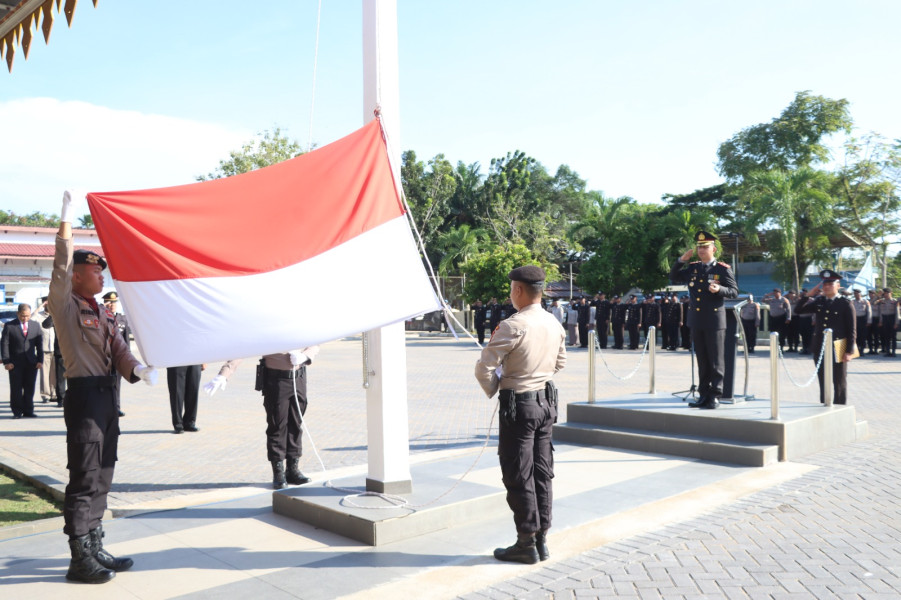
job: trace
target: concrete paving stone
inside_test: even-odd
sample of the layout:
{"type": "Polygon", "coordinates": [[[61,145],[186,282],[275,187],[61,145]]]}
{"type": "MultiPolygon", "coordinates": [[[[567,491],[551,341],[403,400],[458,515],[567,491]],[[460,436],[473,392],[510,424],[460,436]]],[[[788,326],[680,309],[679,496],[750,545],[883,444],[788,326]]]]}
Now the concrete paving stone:
{"type": "Polygon", "coordinates": [[[555,595],[552,593],[545,590],[539,588],[516,596],[516,600],[555,600],[555,595]]]}
{"type": "Polygon", "coordinates": [[[499,591],[503,594],[507,594],[515,596],[526,591],[532,590],[538,588],[534,583],[525,581],[521,578],[517,579],[513,579],[493,585],[491,589],[499,591]]]}

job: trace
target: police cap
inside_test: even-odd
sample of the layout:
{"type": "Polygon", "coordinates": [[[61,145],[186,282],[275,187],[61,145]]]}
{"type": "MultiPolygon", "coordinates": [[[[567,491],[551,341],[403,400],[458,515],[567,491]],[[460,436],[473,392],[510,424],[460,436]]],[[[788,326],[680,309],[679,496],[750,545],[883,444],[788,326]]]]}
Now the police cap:
{"type": "Polygon", "coordinates": [[[532,265],[527,265],[513,269],[509,272],[508,277],[511,281],[517,281],[529,284],[537,284],[545,282],[546,276],[545,271],[540,267],[532,265]]]}
{"type": "Polygon", "coordinates": [[[888,293],[892,291],[891,288],[886,287],[881,290],[885,293],[888,293]]]}
{"type": "Polygon", "coordinates": [[[103,295],[102,299],[105,301],[116,301],[118,300],[118,296],[116,292],[114,290],[103,295]]]}
{"type": "Polygon", "coordinates": [[[82,264],[95,265],[99,264],[102,269],[106,269],[107,263],[103,257],[94,251],[81,249],[78,249],[73,252],[73,264],[82,264]]]}
{"type": "Polygon", "coordinates": [[[823,269],[825,270],[820,271],[819,275],[823,282],[829,282],[838,281],[842,279],[841,275],[834,271],[827,269],[823,269]]]}
{"type": "Polygon", "coordinates": [[[703,246],[715,243],[719,240],[712,234],[708,232],[704,231],[699,231],[695,236],[695,241],[698,246],[703,246]]]}

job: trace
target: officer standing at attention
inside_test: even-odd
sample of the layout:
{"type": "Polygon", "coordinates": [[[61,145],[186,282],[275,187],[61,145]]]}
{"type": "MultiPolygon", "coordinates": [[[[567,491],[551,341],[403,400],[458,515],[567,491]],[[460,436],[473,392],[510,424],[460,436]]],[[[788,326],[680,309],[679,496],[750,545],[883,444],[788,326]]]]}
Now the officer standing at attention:
{"type": "Polygon", "coordinates": [[[549,557],[546,539],[547,531],[551,527],[553,462],[551,438],[552,427],[557,418],[557,392],[551,377],[566,364],[566,334],[557,320],[539,307],[546,275],[542,268],[530,265],[514,269],[507,275],[511,281],[511,298],[519,312],[502,322],[484,349],[475,367],[475,377],[489,398],[499,391],[499,434],[498,453],[502,476],[517,532],[517,542],[510,547],[495,549],[494,556],[499,560],[534,564],[549,557]]]}
{"type": "MultiPolygon", "coordinates": [[[[299,461],[302,454],[302,416],[307,410],[307,388],[306,365],[311,364],[320,349],[317,345],[302,349],[263,356],[258,370],[256,390],[263,392],[267,424],[267,455],[273,469],[273,489],[281,489],[289,485],[302,485],[311,480],[299,470],[299,461]],[[287,457],[287,472],[284,462],[287,457]]],[[[226,362],[215,377],[203,389],[211,396],[220,389],[225,389],[228,379],[242,361],[238,359],[226,362]]]]}
{"type": "Polygon", "coordinates": [[[74,251],[71,225],[75,212],[72,195],[67,191],[64,195],[49,292],[49,306],[66,368],[68,387],[64,404],[69,478],[64,501],[64,532],[68,535],[72,558],[66,576],[68,580],[92,583],[105,583],[134,564],[130,558],[115,558],[103,548],[102,516],[107,507],[107,496],[111,486],[117,454],[119,419],[116,403],[116,372],[132,383],[142,380],[153,386],[158,375],[153,367],[144,366],[132,355],[119,334],[114,316],[108,309],[99,307],[94,297],[103,290],[106,261],[95,252],[84,250],[74,251]]]}
{"type": "Polygon", "coordinates": [[[696,248],[700,260],[688,263],[696,249],[689,248],[676,262],[669,273],[672,283],[688,284],[689,300],[687,323],[691,331],[691,339],[697,356],[699,383],[698,389],[699,401],[688,403],[691,408],[714,409],[719,406],[718,398],[722,395],[724,375],[724,348],[726,321],[724,298],[735,299],[738,293],[737,284],[730,266],[715,260],[717,238],[708,232],[700,231],[695,236],[696,248]]]}
{"type": "MultiPolygon", "coordinates": [[[[856,318],[854,308],[849,300],[838,295],[838,282],[842,278],[839,274],[828,269],[820,272],[821,283],[807,293],[803,303],[798,306],[798,313],[813,313],[815,317],[815,327],[812,340],[813,359],[815,364],[819,361],[825,329],[829,328],[833,330],[833,340],[845,339],[846,343],[846,353],[842,362],[833,362],[834,404],[846,404],[847,396],[847,366],[856,347],[856,318]],[[823,294],[817,295],[821,287],[823,294]]],[[[820,402],[824,404],[824,366],[820,365],[818,376],[820,391],[820,402]]]]}
{"type": "MultiPolygon", "coordinates": [[[[126,343],[126,346],[130,348],[130,340],[131,332],[125,315],[119,311],[119,302],[118,295],[114,290],[103,295],[104,305],[114,314],[117,327],[119,331],[126,343]]],[[[118,413],[121,418],[126,415],[121,409],[121,375],[117,375],[117,382],[118,382],[116,394],[117,400],[118,413]]]]}

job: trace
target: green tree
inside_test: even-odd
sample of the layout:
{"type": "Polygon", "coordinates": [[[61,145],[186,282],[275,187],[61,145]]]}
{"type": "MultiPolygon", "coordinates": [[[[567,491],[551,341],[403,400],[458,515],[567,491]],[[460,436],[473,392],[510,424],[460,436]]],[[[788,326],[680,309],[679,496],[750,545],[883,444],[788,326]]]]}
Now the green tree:
{"type": "Polygon", "coordinates": [[[94,229],[93,219],[91,214],[86,214],[79,218],[79,227],[83,229],[94,229]]]}
{"type": "Polygon", "coordinates": [[[835,231],[832,208],[833,200],[825,190],[829,184],[828,174],[805,167],[790,172],[779,169],[751,173],[745,178],[744,187],[746,192],[742,200],[755,226],[776,226],[769,232],[767,243],[771,253],[782,262],[783,270],[781,274],[790,276],[795,289],[800,289],[800,275],[814,259],[823,259],[829,249],[829,234],[835,231]],[[789,267],[785,273],[784,265],[789,267]]]}
{"type": "Polygon", "coordinates": [[[512,244],[508,246],[496,246],[489,250],[477,254],[462,264],[461,269],[466,277],[466,286],[464,296],[466,302],[470,303],[477,299],[482,299],[494,297],[501,299],[509,297],[510,283],[507,275],[515,267],[530,264],[536,264],[544,268],[549,281],[554,281],[560,276],[556,266],[545,262],[534,256],[525,245],[517,244],[512,244]]]}
{"type": "Polygon", "coordinates": [[[237,151],[231,151],[229,159],[220,161],[219,166],[216,170],[206,175],[196,176],[196,181],[203,181],[222,178],[248,172],[284,161],[303,154],[300,144],[284,135],[278,127],[271,132],[267,130],[259,134],[257,138],[247,142],[237,151]]]}
{"type": "Polygon", "coordinates": [[[901,235],[901,199],[898,194],[898,186],[901,181],[901,142],[890,143],[876,134],[869,134],[860,139],[852,138],[845,143],[845,164],[837,170],[831,191],[837,200],[835,216],[838,223],[849,237],[873,249],[874,260],[881,266],[883,285],[887,285],[889,260],[887,255],[889,242],[901,235]]]}
{"type": "Polygon", "coordinates": [[[828,147],[823,143],[824,138],[831,134],[843,131],[849,134],[853,123],[848,110],[848,101],[844,99],[834,100],[821,96],[812,95],[809,91],[797,92],[794,100],[780,115],[769,123],[763,123],[746,128],[721,145],[718,150],[718,171],[731,183],[739,182],[750,173],[774,169],[789,170],[810,166],[827,160],[830,156],[828,147]]]}
{"type": "Polygon", "coordinates": [[[47,227],[58,228],[60,223],[58,215],[53,214],[47,214],[37,211],[31,213],[26,215],[18,215],[13,212],[8,212],[0,210],[0,224],[5,225],[10,225],[34,227],[47,227]]]}
{"type": "Polygon", "coordinates": [[[437,241],[438,251],[442,254],[438,268],[438,274],[443,275],[457,273],[460,265],[481,251],[489,239],[486,231],[479,229],[472,229],[469,225],[465,224],[439,235],[437,241]]]}
{"type": "Polygon", "coordinates": [[[441,232],[445,230],[445,223],[450,212],[450,201],[457,185],[452,165],[445,158],[443,154],[438,154],[428,162],[428,169],[423,162],[417,160],[415,152],[407,151],[402,154],[401,179],[405,196],[425,247],[429,259],[434,265],[441,260],[438,238],[441,232]]]}

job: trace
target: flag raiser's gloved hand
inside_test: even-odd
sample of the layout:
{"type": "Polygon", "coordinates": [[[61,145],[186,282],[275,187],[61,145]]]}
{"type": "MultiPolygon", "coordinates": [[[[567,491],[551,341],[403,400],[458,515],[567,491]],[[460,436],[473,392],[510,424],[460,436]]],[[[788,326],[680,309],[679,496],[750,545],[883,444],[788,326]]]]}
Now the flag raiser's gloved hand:
{"type": "Polygon", "coordinates": [[[76,192],[72,190],[66,190],[64,193],[60,220],[63,222],[72,223],[75,216],[77,205],[80,201],[80,195],[76,192]]]}
{"type": "Polygon", "coordinates": [[[155,368],[151,366],[142,366],[140,365],[134,368],[134,374],[147,384],[151,386],[155,385],[158,378],[158,374],[155,368]]]}
{"type": "Polygon", "coordinates": [[[311,363],[319,353],[320,349],[319,345],[313,345],[315,346],[308,347],[303,350],[303,352],[307,357],[311,363]]]}
{"type": "Polygon", "coordinates": [[[227,384],[227,380],[224,376],[220,375],[216,375],[211,381],[206,384],[203,388],[206,393],[211,396],[215,394],[219,389],[224,390],[227,384]]]}

